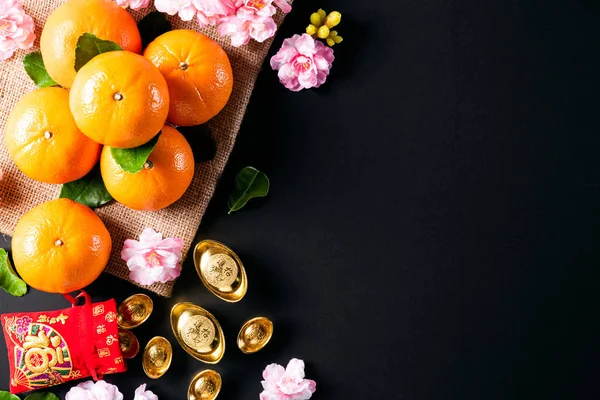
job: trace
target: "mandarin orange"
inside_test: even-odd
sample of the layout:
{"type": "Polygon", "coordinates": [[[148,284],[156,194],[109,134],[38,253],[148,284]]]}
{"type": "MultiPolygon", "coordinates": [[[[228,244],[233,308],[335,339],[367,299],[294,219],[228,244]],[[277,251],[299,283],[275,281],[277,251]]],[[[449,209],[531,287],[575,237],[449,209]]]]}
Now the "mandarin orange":
{"type": "Polygon", "coordinates": [[[168,121],[176,125],[185,126],[191,126],[205,123],[219,113],[227,104],[233,88],[233,75],[231,65],[227,55],[220,45],[205,35],[191,30],[173,30],[160,36],[150,43],[144,52],[144,56],[156,65],[167,81],[171,100],[168,121]]]}
{"type": "Polygon", "coordinates": [[[63,87],[70,88],[75,77],[76,72],[74,68],[75,58],[75,51],[78,39],[83,33],[91,33],[104,40],[116,42],[122,49],[140,54],[142,47],[141,37],[135,21],[131,15],[125,10],[109,0],[68,0],[52,12],[45,23],[40,40],[40,47],[46,69],[51,77],[63,87]]]}
{"type": "Polygon", "coordinates": [[[32,179],[46,183],[57,184],[66,183],[81,178],[90,171],[99,159],[101,146],[82,134],[76,125],[69,109],[69,92],[65,89],[57,87],[39,89],[24,96],[16,105],[9,116],[4,134],[5,141],[9,154],[19,169],[32,179]]]}
{"type": "Polygon", "coordinates": [[[104,271],[109,258],[112,244],[110,235],[100,218],[88,207],[68,199],[57,199],[38,205],[22,216],[15,229],[12,240],[12,252],[15,268],[23,280],[33,288],[50,293],[67,293],[81,289],[90,284],[104,271]]]}
{"type": "Polygon", "coordinates": [[[70,94],[70,108],[77,125],[85,135],[97,142],[108,146],[120,148],[130,148],[139,146],[149,141],[159,132],[166,120],[169,109],[169,93],[166,81],[156,67],[146,59],[140,55],[124,51],[113,51],[98,55],[81,68],[74,80],[70,94]]]}
{"type": "Polygon", "coordinates": [[[123,170],[115,160],[112,155],[110,147],[105,146],[102,152],[100,163],[102,176],[106,187],[110,194],[119,202],[132,209],[153,211],[165,208],[181,198],[191,183],[194,173],[194,160],[191,148],[184,136],[173,127],[165,125],[162,130],[157,143],[142,170],[136,173],[130,173],[123,170]]]}

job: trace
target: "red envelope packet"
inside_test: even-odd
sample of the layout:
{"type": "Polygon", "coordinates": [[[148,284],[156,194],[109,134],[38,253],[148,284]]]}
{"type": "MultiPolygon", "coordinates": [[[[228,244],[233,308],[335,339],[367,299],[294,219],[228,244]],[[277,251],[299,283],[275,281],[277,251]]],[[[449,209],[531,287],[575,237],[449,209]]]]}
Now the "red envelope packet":
{"type": "Polygon", "coordinates": [[[92,377],[96,380],[105,374],[124,372],[126,368],[121,352],[118,339],[118,327],[116,321],[116,304],[114,299],[92,304],[88,295],[83,291],[76,299],[65,295],[74,305],[70,308],[55,311],[3,314],[1,320],[8,352],[11,377],[10,384],[10,392],[14,394],[43,388],[86,377],[92,377]],[[85,304],[76,306],[77,298],[85,299],[85,304]]]}

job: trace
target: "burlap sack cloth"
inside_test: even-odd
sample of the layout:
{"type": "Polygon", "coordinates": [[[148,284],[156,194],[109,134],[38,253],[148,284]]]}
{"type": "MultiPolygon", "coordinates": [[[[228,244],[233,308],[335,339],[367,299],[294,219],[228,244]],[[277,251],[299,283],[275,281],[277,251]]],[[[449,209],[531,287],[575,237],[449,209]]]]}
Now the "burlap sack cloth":
{"type": "MultiPolygon", "coordinates": [[[[175,30],[181,28],[198,30],[216,40],[228,54],[233,68],[234,80],[233,92],[227,106],[220,114],[208,122],[208,129],[217,146],[217,152],[213,161],[197,164],[194,179],[184,196],[172,206],[158,212],[142,212],[131,210],[115,202],[95,210],[110,231],[113,242],[113,251],[106,271],[127,281],[129,271],[120,254],[125,238],[137,239],[144,228],[150,227],[168,237],[178,237],[184,240],[184,257],[190,249],[199,225],[232,149],[256,80],[273,39],[260,44],[252,40],[248,45],[237,48],[231,46],[229,38],[221,38],[213,27],[199,29],[196,21],[183,22],[176,16],[169,18],[175,30]]],[[[48,185],[31,180],[18,170],[10,158],[3,140],[0,140],[0,167],[4,172],[4,177],[0,182],[0,233],[11,235],[20,217],[36,205],[58,197],[61,185],[48,185]]],[[[9,113],[20,98],[36,88],[25,72],[22,63],[23,55],[39,50],[39,38],[47,16],[64,1],[58,0],[22,0],[23,8],[35,20],[37,40],[34,48],[18,52],[9,60],[0,62],[0,131],[3,132],[9,113]]],[[[174,282],[164,284],[155,284],[146,288],[160,295],[170,297],[174,282]]],[[[138,21],[152,9],[131,12],[138,21]]],[[[284,16],[279,10],[275,19],[279,26],[284,16]]]]}

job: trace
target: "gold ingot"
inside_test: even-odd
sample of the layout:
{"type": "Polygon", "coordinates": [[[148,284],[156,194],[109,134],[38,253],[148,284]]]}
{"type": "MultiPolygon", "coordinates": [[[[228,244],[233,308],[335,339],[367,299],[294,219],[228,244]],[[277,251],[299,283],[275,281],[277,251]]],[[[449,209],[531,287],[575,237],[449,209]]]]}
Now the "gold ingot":
{"type": "Polygon", "coordinates": [[[148,343],[144,351],[142,363],[144,371],[149,378],[153,379],[157,379],[164,375],[170,367],[172,359],[172,347],[169,341],[163,337],[158,336],[151,339],[148,343]]]}
{"type": "Polygon", "coordinates": [[[204,240],[197,244],[194,251],[194,262],[196,270],[201,280],[208,290],[221,299],[228,302],[238,302],[246,295],[248,283],[247,276],[243,264],[237,255],[228,247],[221,243],[211,240],[204,240]]]}
{"type": "Polygon", "coordinates": [[[272,337],[274,328],[272,321],[265,317],[256,317],[246,322],[242,327],[237,338],[237,344],[241,351],[246,354],[255,353],[265,347],[272,337]]]}
{"type": "Polygon", "coordinates": [[[131,332],[127,330],[119,328],[118,331],[118,336],[120,348],[122,355],[123,359],[129,359],[134,358],[138,354],[140,347],[139,341],[135,335],[131,332]]]}
{"type": "Polygon", "coordinates": [[[225,351],[225,340],[221,326],[213,315],[204,309],[189,302],[177,303],[172,309],[170,316],[171,327],[176,338],[179,343],[184,350],[193,357],[200,361],[210,364],[217,364],[222,358],[225,351]]]}
{"type": "Polygon", "coordinates": [[[153,303],[150,297],[144,294],[135,294],[123,301],[119,306],[117,312],[117,322],[120,327],[127,330],[135,328],[139,326],[147,320],[153,311],[153,303]]]}
{"type": "Polygon", "coordinates": [[[221,389],[222,381],[220,374],[213,370],[203,370],[196,375],[191,382],[188,391],[188,400],[212,400],[216,399],[221,389]]]}

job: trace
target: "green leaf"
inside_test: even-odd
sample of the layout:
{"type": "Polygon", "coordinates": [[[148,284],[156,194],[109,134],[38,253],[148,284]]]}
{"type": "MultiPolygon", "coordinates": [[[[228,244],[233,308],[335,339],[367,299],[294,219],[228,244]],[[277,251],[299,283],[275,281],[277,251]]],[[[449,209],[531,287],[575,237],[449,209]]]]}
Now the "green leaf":
{"type": "Polygon", "coordinates": [[[114,199],[112,198],[104,185],[99,168],[95,168],[84,177],[78,180],[64,184],[61,189],[59,197],[62,198],[67,198],[87,206],[93,209],[105,204],[114,199]]]}
{"type": "Polygon", "coordinates": [[[85,33],[79,37],[76,47],[75,54],[75,70],[78,71],[88,62],[97,55],[108,52],[122,50],[120,46],[114,42],[106,40],[103,40],[90,33],[85,33]]]}
{"type": "Polygon", "coordinates": [[[242,169],[236,177],[234,189],[228,200],[229,214],[244,207],[249,200],[256,197],[264,197],[268,194],[270,185],[268,177],[263,173],[254,168],[249,166],[242,169]]]}
{"type": "MultiPolygon", "coordinates": [[[[0,249],[0,287],[13,296],[24,296],[27,292],[27,286],[25,282],[17,276],[12,266],[8,257],[8,254],[5,249],[0,249]]],[[[0,400],[3,400],[4,398],[0,396],[0,400]]],[[[8,400],[11,397],[7,397],[8,400]]]]}
{"type": "Polygon", "coordinates": [[[0,391],[0,400],[20,400],[18,396],[8,393],[10,392],[4,391],[0,391]]]}
{"type": "Polygon", "coordinates": [[[23,62],[25,70],[28,75],[38,87],[42,88],[47,87],[56,86],[58,85],[49,75],[45,67],[41,53],[42,52],[35,52],[28,54],[24,57],[23,62]]]}
{"type": "Polygon", "coordinates": [[[148,14],[138,23],[138,28],[140,32],[142,40],[142,48],[145,49],[148,45],[150,43],[159,36],[171,30],[172,30],[172,25],[167,19],[165,14],[156,11],[148,14]]]}
{"type": "Polygon", "coordinates": [[[159,132],[155,137],[145,144],[135,148],[126,149],[120,148],[110,148],[113,157],[123,170],[130,173],[136,173],[142,170],[149,156],[152,152],[158,141],[159,136],[161,132],[159,132]]]}
{"type": "Polygon", "coordinates": [[[37,392],[31,394],[27,396],[24,400],[60,400],[59,397],[52,393],[48,392],[37,392]]]}

